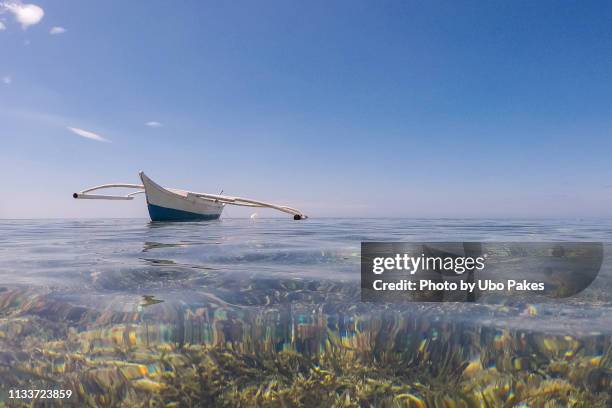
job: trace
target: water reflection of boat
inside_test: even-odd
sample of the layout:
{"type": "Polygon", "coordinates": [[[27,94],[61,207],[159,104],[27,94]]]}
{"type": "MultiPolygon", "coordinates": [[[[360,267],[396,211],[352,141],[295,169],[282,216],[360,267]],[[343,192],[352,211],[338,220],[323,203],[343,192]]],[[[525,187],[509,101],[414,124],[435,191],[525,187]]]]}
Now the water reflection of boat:
{"type": "Polygon", "coordinates": [[[273,209],[292,215],[295,220],[299,220],[307,218],[300,210],[286,206],[246,198],[196,192],[177,189],[164,188],[156,183],[142,172],[139,172],[142,184],[130,184],[126,183],[106,184],[89,188],[73,194],[74,199],[132,200],[136,194],[145,193],[149,214],[152,221],[214,220],[219,218],[225,205],[230,205],[273,209]],[[112,195],[90,194],[95,191],[113,188],[128,188],[136,190],[125,195],[112,195]]]}

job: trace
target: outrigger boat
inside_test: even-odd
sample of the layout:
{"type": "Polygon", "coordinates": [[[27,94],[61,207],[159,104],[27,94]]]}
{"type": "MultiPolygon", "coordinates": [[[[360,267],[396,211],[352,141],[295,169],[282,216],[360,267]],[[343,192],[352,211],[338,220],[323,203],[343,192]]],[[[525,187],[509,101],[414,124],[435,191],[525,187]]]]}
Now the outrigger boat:
{"type": "Polygon", "coordinates": [[[177,189],[164,188],[156,183],[142,172],[138,173],[143,184],[132,184],[122,183],[101,185],[89,188],[73,194],[74,199],[127,200],[133,200],[136,195],[145,194],[150,217],[152,221],[177,221],[200,220],[211,220],[218,219],[226,205],[230,205],[274,209],[292,215],[294,220],[300,220],[308,218],[300,210],[289,207],[246,198],[196,192],[177,189]],[[136,190],[124,195],[112,195],[90,194],[95,191],[113,188],[128,188],[136,190]]]}

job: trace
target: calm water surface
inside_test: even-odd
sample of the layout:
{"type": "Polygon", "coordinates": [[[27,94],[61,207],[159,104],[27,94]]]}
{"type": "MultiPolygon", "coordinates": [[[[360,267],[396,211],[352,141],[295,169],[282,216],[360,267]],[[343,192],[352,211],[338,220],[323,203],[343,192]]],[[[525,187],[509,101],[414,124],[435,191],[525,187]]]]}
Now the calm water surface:
{"type": "MultiPolygon", "coordinates": [[[[153,223],[140,219],[106,219],[101,220],[30,220],[0,221],[0,270],[3,286],[39,290],[82,306],[127,309],[137,307],[143,294],[161,300],[202,301],[202,295],[228,306],[261,305],[290,302],[302,297],[304,302],[329,300],[358,303],[360,241],[612,241],[612,221],[553,220],[482,220],[324,219],[299,222],[283,219],[226,219],[210,222],[178,223],[153,223]],[[286,285],[285,293],[279,293],[278,284],[286,285]],[[295,284],[305,286],[296,294],[295,284]]],[[[612,329],[609,319],[610,295],[590,297],[588,292],[574,309],[568,301],[565,312],[575,312],[578,320],[573,323],[568,315],[563,323],[565,327],[574,323],[579,330],[606,331],[612,329]],[[593,320],[583,321],[583,312],[592,306],[593,320]]],[[[606,245],[604,267],[594,287],[609,284],[610,247],[606,245]]],[[[550,330],[559,324],[549,318],[550,330]]],[[[436,305],[440,310],[451,309],[449,305],[436,305]]]]}

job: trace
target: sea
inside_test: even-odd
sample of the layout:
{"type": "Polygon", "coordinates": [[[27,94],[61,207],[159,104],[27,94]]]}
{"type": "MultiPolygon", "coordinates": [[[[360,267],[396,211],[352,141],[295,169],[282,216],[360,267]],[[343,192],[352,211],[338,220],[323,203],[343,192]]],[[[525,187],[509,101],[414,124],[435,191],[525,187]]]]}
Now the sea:
{"type": "Polygon", "coordinates": [[[298,221],[283,218],[225,219],[215,221],[162,223],[141,219],[0,220],[0,406],[196,406],[493,407],[612,406],[612,220],[576,219],[377,219],[327,218],[298,221]],[[603,265],[596,279],[586,290],[571,298],[543,300],[505,299],[483,302],[411,302],[403,304],[362,302],[360,282],[361,243],[370,241],[433,242],[439,241],[524,242],[603,242],[603,265]]]}

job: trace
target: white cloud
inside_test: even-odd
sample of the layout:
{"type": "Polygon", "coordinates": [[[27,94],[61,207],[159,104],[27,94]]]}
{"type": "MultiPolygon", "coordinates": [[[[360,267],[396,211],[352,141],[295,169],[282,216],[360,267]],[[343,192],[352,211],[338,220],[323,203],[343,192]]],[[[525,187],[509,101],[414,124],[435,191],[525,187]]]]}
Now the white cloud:
{"type": "Polygon", "coordinates": [[[110,143],[110,140],[107,139],[93,132],[77,128],[71,127],[67,127],[67,129],[79,136],[93,140],[101,142],[105,142],[110,143]]]}
{"type": "Polygon", "coordinates": [[[1,20],[0,23],[0,31],[6,30],[6,26],[1,20]]]}
{"type": "Polygon", "coordinates": [[[9,75],[2,77],[2,82],[7,85],[9,85],[12,83],[12,79],[11,76],[7,76],[9,75]]]}
{"type": "Polygon", "coordinates": [[[150,122],[146,122],[145,125],[152,128],[157,128],[163,126],[162,123],[155,121],[148,121],[150,122]]]}
{"type": "Polygon", "coordinates": [[[67,30],[63,27],[59,26],[55,26],[51,28],[49,32],[52,35],[56,35],[65,33],[67,30]]]}
{"type": "Polygon", "coordinates": [[[2,1],[0,4],[0,9],[9,11],[14,15],[16,20],[21,24],[23,29],[27,29],[29,26],[34,25],[40,22],[44,15],[44,10],[40,7],[34,4],[24,4],[19,1],[2,1]]]}

